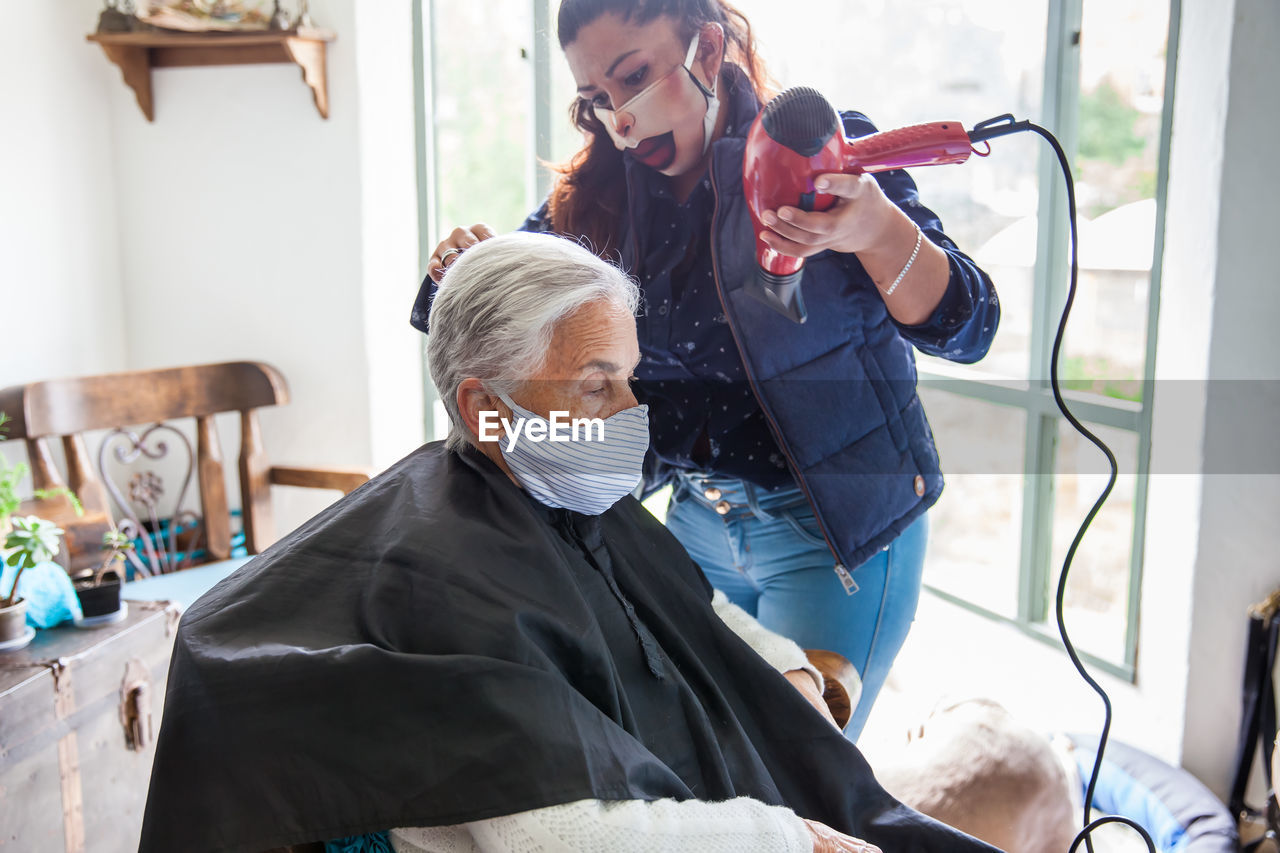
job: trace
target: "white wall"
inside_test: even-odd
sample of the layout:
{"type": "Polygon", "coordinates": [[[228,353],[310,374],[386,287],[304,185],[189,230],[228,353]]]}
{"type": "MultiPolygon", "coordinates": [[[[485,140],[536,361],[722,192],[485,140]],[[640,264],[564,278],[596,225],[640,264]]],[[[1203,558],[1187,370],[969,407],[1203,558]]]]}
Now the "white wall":
{"type": "MultiPolygon", "coordinates": [[[[1208,368],[1218,246],[1209,236],[1217,231],[1230,45],[1232,36],[1231,5],[1191,0],[1183,6],[1176,81],[1156,367],[1157,382],[1153,393],[1152,470],[1197,472],[1202,468],[1208,368]]],[[[1161,474],[1150,481],[1139,650],[1139,682],[1152,707],[1143,715],[1164,721],[1143,746],[1175,762],[1181,758],[1190,655],[1192,612],[1197,604],[1195,559],[1203,501],[1201,476],[1161,474]]]]}
{"type": "Polygon", "coordinates": [[[395,460],[423,440],[424,410],[422,368],[423,337],[408,325],[409,311],[419,287],[417,196],[416,176],[412,169],[416,157],[411,3],[407,0],[381,0],[377,3],[363,2],[356,6],[357,77],[362,83],[359,120],[362,179],[362,218],[364,325],[368,370],[368,410],[376,414],[370,429],[371,457],[380,468],[395,460]],[[375,86],[378,97],[371,97],[370,88],[375,86]]]}
{"type": "MultiPolygon", "coordinates": [[[[49,376],[241,359],[262,360],[279,367],[289,382],[293,402],[261,414],[270,459],[284,464],[386,466],[422,441],[420,337],[406,321],[418,280],[410,0],[312,0],[311,13],[318,24],[339,34],[328,53],[330,119],[320,118],[298,68],[291,64],[159,69],[152,74],[156,121],[148,124],[115,66],[83,36],[95,27],[99,0],[73,2],[4,4],[31,20],[6,26],[0,69],[7,81],[37,80],[34,93],[21,89],[19,133],[0,133],[0,145],[19,146],[5,162],[34,164],[16,191],[0,200],[5,221],[3,254],[24,259],[5,285],[48,302],[55,317],[69,316],[74,333],[13,368],[6,362],[0,385],[49,376]],[[27,290],[32,278],[48,285],[27,290]]],[[[334,494],[277,489],[277,522],[286,531],[326,504],[334,494]]],[[[238,437],[224,426],[224,443],[234,447],[238,437]]]]}
{"type": "Polygon", "coordinates": [[[119,83],[102,72],[99,50],[83,41],[95,21],[92,2],[27,3],[4,0],[0,5],[4,26],[0,28],[0,203],[0,388],[37,378],[123,369],[127,359],[122,329],[124,314],[115,206],[116,182],[108,91],[119,83]]]}
{"type": "MultiPolygon", "coordinates": [[[[1228,87],[1202,91],[1199,77],[1178,78],[1191,97],[1202,96],[1206,110],[1185,126],[1188,135],[1220,130],[1220,181],[1215,220],[1207,215],[1199,228],[1203,245],[1216,244],[1212,313],[1198,321],[1209,324],[1209,347],[1203,375],[1211,377],[1204,421],[1204,476],[1196,546],[1185,728],[1182,735],[1182,764],[1226,796],[1239,716],[1239,693],[1243,659],[1244,610],[1280,585],[1280,451],[1277,446],[1280,418],[1280,343],[1273,329],[1280,312],[1280,277],[1275,260],[1274,205],[1280,186],[1271,162],[1273,143],[1280,131],[1275,84],[1280,78],[1280,7],[1272,0],[1239,0],[1224,4],[1204,0],[1185,4],[1198,15],[1212,7],[1212,26],[1225,19],[1231,23],[1230,52],[1214,56],[1214,64],[1229,69],[1228,87]]],[[[1166,255],[1166,270],[1181,262],[1191,250],[1171,247],[1166,255]]],[[[1162,325],[1162,345],[1177,346],[1179,330],[1162,325]]],[[[1193,165],[1182,161],[1184,175],[1193,165]]]]}

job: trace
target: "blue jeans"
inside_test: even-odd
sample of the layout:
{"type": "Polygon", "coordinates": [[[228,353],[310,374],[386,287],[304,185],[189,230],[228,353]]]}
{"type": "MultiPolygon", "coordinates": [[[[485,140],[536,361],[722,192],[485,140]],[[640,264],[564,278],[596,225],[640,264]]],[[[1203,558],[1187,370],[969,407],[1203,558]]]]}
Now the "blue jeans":
{"type": "Polygon", "coordinates": [[[739,480],[692,474],[678,478],[665,522],[699,565],[712,585],[770,629],[792,639],[805,648],[835,651],[849,659],[862,677],[862,694],[844,734],[851,740],[856,740],[914,619],[919,597],[928,530],[927,516],[921,516],[886,549],[851,571],[857,589],[848,593],[834,569],[835,562],[804,496],[797,487],[770,494],[739,480]]]}

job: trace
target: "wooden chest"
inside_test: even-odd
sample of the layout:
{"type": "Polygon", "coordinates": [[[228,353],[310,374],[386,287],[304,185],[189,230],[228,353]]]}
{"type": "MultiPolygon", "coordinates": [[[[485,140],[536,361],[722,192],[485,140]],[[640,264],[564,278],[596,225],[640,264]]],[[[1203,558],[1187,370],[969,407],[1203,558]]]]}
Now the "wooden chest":
{"type": "Polygon", "coordinates": [[[66,626],[38,632],[32,644],[20,651],[0,654],[0,851],[19,853],[54,851],[136,851],[138,844],[178,611],[165,601],[130,601],[128,615],[116,624],[89,629],[66,626]]]}

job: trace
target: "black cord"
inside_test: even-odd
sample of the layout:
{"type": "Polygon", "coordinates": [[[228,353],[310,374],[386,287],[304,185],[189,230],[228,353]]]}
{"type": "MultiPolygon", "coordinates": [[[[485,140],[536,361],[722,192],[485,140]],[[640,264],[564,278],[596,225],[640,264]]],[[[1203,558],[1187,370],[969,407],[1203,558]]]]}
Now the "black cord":
{"type": "Polygon", "coordinates": [[[1065,557],[1056,590],[1055,611],[1058,630],[1071,661],[1085,682],[1101,697],[1104,707],[1104,722],[1092,771],[1085,793],[1083,827],[1068,852],[1074,853],[1082,839],[1089,853],[1093,853],[1092,830],[1106,823],[1119,822],[1138,831],[1151,853],[1158,853],[1147,831],[1132,820],[1118,816],[1109,816],[1090,822],[1089,815],[1099,776],[1112,719],[1112,705],[1104,689],[1087,671],[1068,635],[1063,615],[1065,590],[1071,564],[1086,531],[1109,496],[1117,480],[1118,468],[1114,454],[1102,440],[1086,428],[1070,410],[1061,394],[1058,366],[1066,325],[1076,294],[1078,278],[1078,244],[1077,215],[1074,184],[1067,156],[1052,132],[1029,121],[1014,121],[1012,114],[1007,114],[977,124],[969,136],[974,143],[1017,132],[1030,131],[1042,136],[1054,150],[1065,178],[1070,228],[1070,274],[1068,291],[1053,343],[1050,365],[1050,383],[1055,402],[1067,421],[1105,455],[1111,470],[1107,484],[1079,527],[1065,557]]]}
{"type": "Polygon", "coordinates": [[[1154,843],[1146,829],[1136,822],[1126,817],[1114,815],[1102,817],[1087,823],[1081,833],[1077,835],[1067,853],[1075,853],[1082,839],[1089,845],[1091,832],[1100,826],[1109,823],[1120,823],[1128,826],[1136,831],[1143,839],[1149,850],[1156,851],[1154,843]]]}

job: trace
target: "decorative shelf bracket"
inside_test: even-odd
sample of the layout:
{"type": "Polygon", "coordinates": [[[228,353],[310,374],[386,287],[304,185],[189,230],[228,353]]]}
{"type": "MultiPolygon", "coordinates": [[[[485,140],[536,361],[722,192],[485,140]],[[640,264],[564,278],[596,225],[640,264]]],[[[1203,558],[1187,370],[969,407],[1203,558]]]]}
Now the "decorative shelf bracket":
{"type": "Polygon", "coordinates": [[[329,116],[326,56],[327,44],[337,38],[330,30],[302,29],[297,31],[233,33],[176,33],[156,31],[90,34],[86,40],[99,44],[110,61],[119,67],[124,81],[134,93],[139,106],[148,121],[154,121],[154,102],[151,83],[152,68],[277,63],[292,63],[300,68],[304,83],[311,89],[315,106],[323,119],[329,116]]]}
{"type": "Polygon", "coordinates": [[[284,41],[284,47],[290,58],[301,70],[304,82],[312,89],[314,103],[321,116],[327,120],[329,113],[327,85],[326,42],[301,38],[289,38],[284,41]]]}

